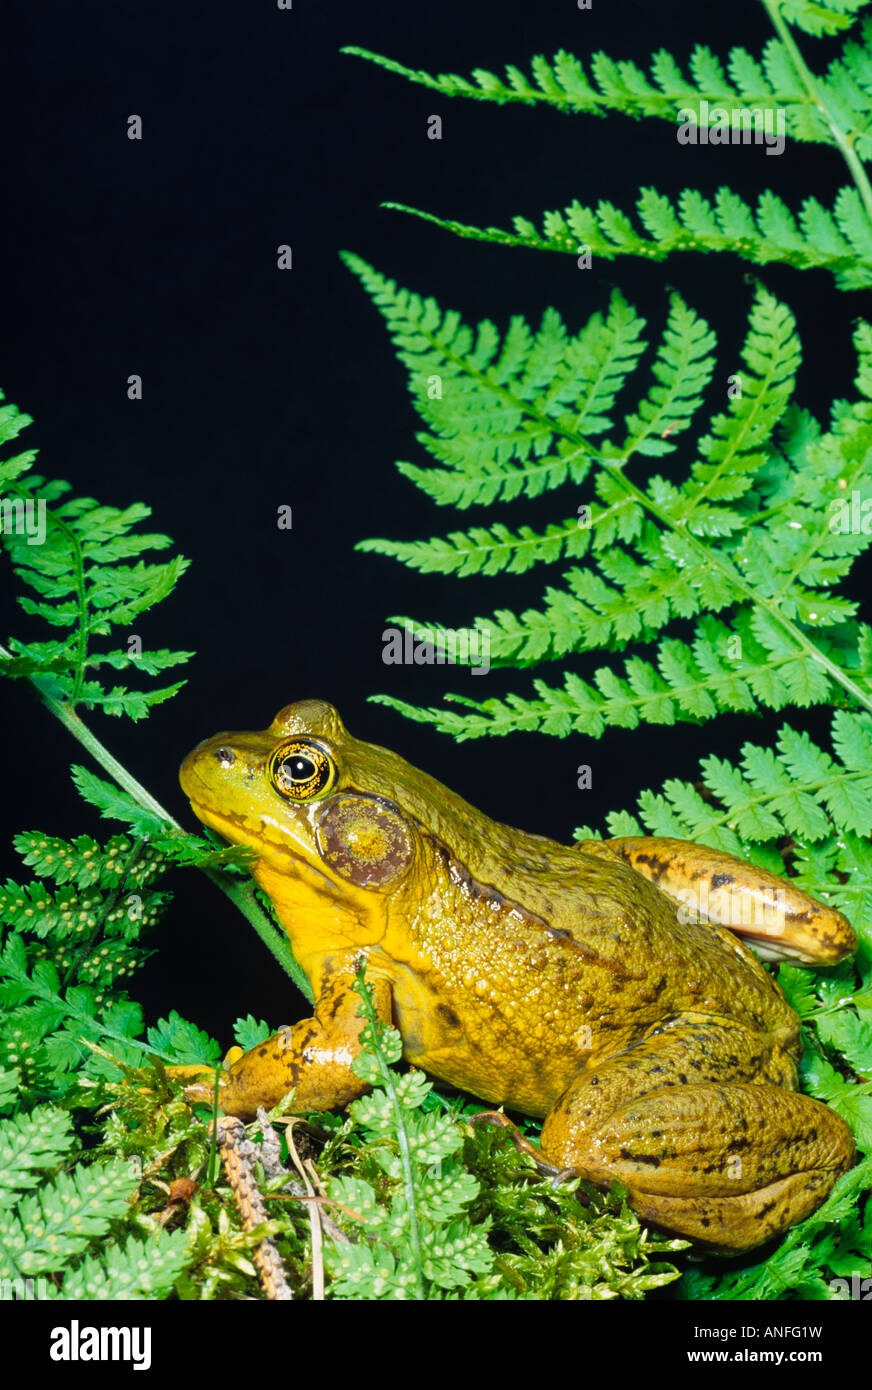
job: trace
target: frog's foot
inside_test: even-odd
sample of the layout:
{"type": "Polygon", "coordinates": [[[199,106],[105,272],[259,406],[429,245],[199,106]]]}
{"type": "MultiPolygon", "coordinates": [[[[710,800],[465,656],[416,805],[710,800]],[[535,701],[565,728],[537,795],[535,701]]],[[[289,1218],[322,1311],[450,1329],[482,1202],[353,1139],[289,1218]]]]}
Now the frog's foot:
{"type": "Polygon", "coordinates": [[[547,1157],[601,1186],[616,1178],[627,1188],[630,1205],[645,1219],[720,1253],[743,1252],[763,1243],[813,1212],[854,1159],[853,1139],[845,1122],[821,1103],[782,1087],[753,1079],[753,1038],[735,1026],[710,1018],[698,1026],[689,1015],[578,1077],[556,1104],[542,1128],[542,1148],[547,1157]]]}
{"type": "MultiPolygon", "coordinates": [[[[360,1050],[360,1034],[366,1021],[358,1014],[360,999],[351,987],[354,978],[336,975],[325,986],[316,1004],[314,1016],[277,1032],[244,1054],[239,1047],[231,1049],[224,1061],[218,1092],[218,1105],[225,1114],[252,1119],[260,1106],[269,1109],[293,1089],[295,1111],[328,1110],[343,1106],[370,1088],[351,1071],[351,1065],[360,1050]]],[[[190,1102],[212,1104],[215,1090],[215,1072],[204,1066],[167,1068],[173,1079],[186,1081],[185,1096],[190,1102]]],[[[374,980],[370,985],[378,1018],[390,1022],[391,1012],[390,988],[384,981],[374,980]]]]}
{"type": "Polygon", "coordinates": [[[746,938],[762,959],[817,965],[836,963],[857,949],[857,938],[850,924],[842,914],[798,889],[791,883],[727,853],[676,838],[630,837],[603,841],[585,841],[578,847],[599,857],[616,856],[681,904],[685,922],[710,921],[746,938]]]}
{"type": "MultiPolygon", "coordinates": [[[[186,1065],[172,1065],[165,1068],[166,1074],[173,1082],[184,1083],[184,1097],[190,1103],[214,1105],[216,1069],[203,1064],[190,1064],[186,1065]]],[[[222,1071],[243,1055],[242,1049],[234,1046],[228,1052],[222,1065],[222,1071]]],[[[219,1083],[219,1105],[220,1101],[220,1081],[219,1083]]]]}
{"type": "Polygon", "coordinates": [[[525,1137],[514,1123],[501,1111],[480,1111],[471,1117],[473,1124],[488,1124],[509,1130],[511,1139],[517,1150],[532,1159],[541,1175],[556,1179],[567,1178],[575,1175],[567,1170],[561,1170],[545,1159],[541,1150],[525,1137]]]}

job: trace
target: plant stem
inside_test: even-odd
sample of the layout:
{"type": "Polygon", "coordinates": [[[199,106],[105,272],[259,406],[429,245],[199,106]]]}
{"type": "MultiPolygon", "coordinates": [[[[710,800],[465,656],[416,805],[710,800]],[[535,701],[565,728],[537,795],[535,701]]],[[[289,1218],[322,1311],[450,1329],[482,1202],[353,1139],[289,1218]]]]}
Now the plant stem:
{"type": "MultiPolygon", "coordinates": [[[[83,721],[70,703],[57,699],[39,677],[21,677],[40,702],[73,736],[87,751],[99,766],[142,807],[159,819],[179,838],[191,838],[161,804],[117,760],[83,721]]],[[[308,981],[294,957],[287,938],[277,930],[257,903],[252,882],[239,883],[229,876],[206,866],[202,871],[234,904],[254,929],[266,947],[308,1000],[313,1002],[313,994],[308,981]]],[[[0,660],[9,658],[13,655],[0,645],[0,660]]]]}
{"type": "Polygon", "coordinates": [[[871,223],[872,219],[872,186],[854,147],[854,137],[846,134],[829,108],[811,71],[807,66],[800,50],[780,11],[779,0],[761,0],[776,31],[793,64],[797,75],[808,96],[809,100],[825,121],[847,165],[871,223]]]}
{"type": "Polygon", "coordinates": [[[377,1061],[381,1078],[381,1084],[390,1099],[403,1175],[403,1185],[409,1221],[409,1235],[415,1269],[418,1300],[426,1300],[423,1266],[423,1257],[411,1153],[404,1111],[397,1092],[395,1075],[384,1053],[381,1043],[382,1022],[379,1018],[365,977],[365,960],[360,963],[356,979],[356,990],[362,1001],[362,1011],[367,1021],[372,1040],[369,1049],[377,1061]]]}

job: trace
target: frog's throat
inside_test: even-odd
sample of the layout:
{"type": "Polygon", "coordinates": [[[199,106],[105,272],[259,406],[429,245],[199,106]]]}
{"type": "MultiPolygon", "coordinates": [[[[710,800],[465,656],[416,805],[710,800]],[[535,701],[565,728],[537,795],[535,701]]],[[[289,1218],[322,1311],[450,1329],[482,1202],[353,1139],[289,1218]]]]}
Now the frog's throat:
{"type": "Polygon", "coordinates": [[[363,945],[374,945],[383,937],[387,924],[378,909],[378,896],[354,887],[313,862],[302,850],[296,851],[285,833],[267,834],[268,828],[260,818],[253,816],[237,817],[191,799],[191,805],[200,820],[232,843],[247,846],[256,852],[257,858],[250,871],[270,899],[278,918],[288,935],[299,963],[309,972],[304,956],[319,955],[342,940],[350,949],[363,945]],[[330,909],[324,918],[324,901],[329,901],[330,909]]]}

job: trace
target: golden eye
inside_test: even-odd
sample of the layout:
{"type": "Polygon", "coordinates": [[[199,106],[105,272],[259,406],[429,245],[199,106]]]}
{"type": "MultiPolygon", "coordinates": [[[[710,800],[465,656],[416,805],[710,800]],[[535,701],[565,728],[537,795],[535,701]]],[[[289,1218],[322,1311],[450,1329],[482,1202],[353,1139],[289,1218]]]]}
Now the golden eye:
{"type": "Polygon", "coordinates": [[[336,768],[332,758],[320,744],[305,738],[293,738],[279,745],[270,756],[268,767],[268,775],[275,789],[288,800],[294,802],[306,802],[324,795],[332,786],[336,778],[336,768]]]}

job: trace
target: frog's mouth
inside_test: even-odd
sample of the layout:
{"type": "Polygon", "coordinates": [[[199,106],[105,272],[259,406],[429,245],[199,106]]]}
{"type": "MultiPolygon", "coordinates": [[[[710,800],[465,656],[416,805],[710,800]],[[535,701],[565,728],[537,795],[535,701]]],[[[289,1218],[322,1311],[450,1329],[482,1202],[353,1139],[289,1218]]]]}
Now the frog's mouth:
{"type": "Polygon", "coordinates": [[[252,849],[256,848],[256,838],[254,834],[248,834],[242,820],[225,811],[220,813],[213,808],[189,795],[188,799],[196,818],[204,825],[217,834],[230,845],[244,846],[252,849]]]}
{"type": "Polygon", "coordinates": [[[239,816],[225,810],[219,811],[189,795],[189,800],[193,810],[198,819],[232,845],[239,845],[255,851],[258,858],[269,858],[269,849],[274,849],[281,858],[283,864],[288,858],[306,862],[302,854],[295,852],[286,830],[279,833],[272,833],[268,819],[260,815],[250,814],[239,816]]]}
{"type": "Polygon", "coordinates": [[[231,845],[238,845],[253,850],[257,860],[251,865],[251,871],[256,874],[259,862],[288,877],[292,876],[307,883],[321,893],[343,901],[347,896],[347,887],[314,864],[309,855],[297,849],[285,830],[279,834],[269,834],[269,821],[260,816],[248,815],[240,817],[226,811],[219,811],[188,794],[188,799],[197,818],[231,845]]]}

